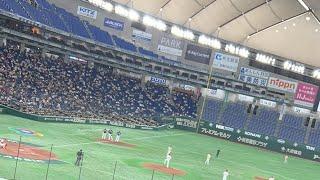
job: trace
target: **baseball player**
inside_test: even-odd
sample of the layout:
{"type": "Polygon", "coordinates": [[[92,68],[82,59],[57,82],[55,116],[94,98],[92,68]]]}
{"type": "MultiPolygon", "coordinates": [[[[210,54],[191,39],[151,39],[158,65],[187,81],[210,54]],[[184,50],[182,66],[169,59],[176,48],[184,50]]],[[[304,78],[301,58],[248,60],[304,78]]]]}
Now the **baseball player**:
{"type": "Polygon", "coordinates": [[[4,139],[1,139],[0,142],[0,148],[5,149],[6,151],[7,144],[4,139]]]}
{"type": "Polygon", "coordinates": [[[205,165],[209,165],[211,158],[211,154],[209,153],[208,152],[207,157],[205,163],[205,165]]]}
{"type": "Polygon", "coordinates": [[[121,134],[121,132],[119,131],[116,133],[116,137],[115,142],[119,142],[121,134]]]}
{"type": "Polygon", "coordinates": [[[169,167],[170,161],[172,158],[171,153],[168,153],[166,156],[166,157],[164,161],[164,166],[165,164],[168,169],[169,167]]]}
{"type": "Polygon", "coordinates": [[[78,151],[76,155],[77,157],[75,164],[76,166],[80,166],[80,161],[82,166],[82,162],[81,162],[83,158],[84,153],[83,152],[81,148],[80,151],[78,151]]]}
{"type": "Polygon", "coordinates": [[[229,175],[229,173],[227,169],[223,172],[223,180],[227,180],[227,179],[229,175]]]}
{"type": "Polygon", "coordinates": [[[105,128],[102,133],[102,138],[103,140],[106,139],[107,133],[109,131],[105,128]]]}
{"type": "Polygon", "coordinates": [[[272,176],[267,180],[274,180],[276,179],[272,176]]]}
{"type": "Polygon", "coordinates": [[[109,141],[113,141],[113,137],[112,136],[113,132],[112,129],[109,129],[108,132],[108,139],[109,141]]]}
{"type": "Polygon", "coordinates": [[[219,148],[216,152],[216,158],[218,158],[221,151],[220,150],[219,148]]]}
{"type": "Polygon", "coordinates": [[[172,146],[170,144],[168,147],[167,155],[171,153],[172,151],[172,146]]]}
{"type": "Polygon", "coordinates": [[[287,163],[288,161],[288,157],[287,153],[284,157],[284,163],[287,163]]]}

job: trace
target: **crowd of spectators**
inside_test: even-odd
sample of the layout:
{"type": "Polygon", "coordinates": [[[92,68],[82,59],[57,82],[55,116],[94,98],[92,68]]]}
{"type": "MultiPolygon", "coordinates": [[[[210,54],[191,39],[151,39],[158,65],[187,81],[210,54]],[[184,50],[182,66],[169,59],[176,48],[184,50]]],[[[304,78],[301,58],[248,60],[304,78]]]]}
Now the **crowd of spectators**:
{"type": "Polygon", "coordinates": [[[148,82],[142,87],[142,80],[128,77],[114,73],[113,68],[105,65],[97,64],[89,67],[87,63],[76,61],[67,61],[59,57],[42,57],[40,52],[35,50],[25,51],[20,51],[18,46],[10,46],[0,49],[0,103],[22,111],[37,114],[82,117],[99,117],[112,116],[148,118],[156,116],[181,116],[196,117],[196,108],[197,100],[190,95],[180,92],[170,92],[169,87],[148,82]]]}

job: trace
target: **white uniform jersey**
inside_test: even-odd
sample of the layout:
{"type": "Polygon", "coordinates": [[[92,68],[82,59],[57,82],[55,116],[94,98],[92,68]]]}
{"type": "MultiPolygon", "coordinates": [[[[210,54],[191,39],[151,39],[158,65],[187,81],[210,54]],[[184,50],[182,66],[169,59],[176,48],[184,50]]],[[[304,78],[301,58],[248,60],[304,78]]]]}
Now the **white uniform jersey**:
{"type": "Polygon", "coordinates": [[[211,154],[207,154],[207,160],[210,160],[211,158],[211,154]]]}
{"type": "Polygon", "coordinates": [[[229,175],[229,174],[226,170],[223,174],[223,180],[227,180],[227,178],[229,175]]]}
{"type": "Polygon", "coordinates": [[[272,177],[270,178],[268,179],[270,180],[274,180],[276,179],[272,177]]]}

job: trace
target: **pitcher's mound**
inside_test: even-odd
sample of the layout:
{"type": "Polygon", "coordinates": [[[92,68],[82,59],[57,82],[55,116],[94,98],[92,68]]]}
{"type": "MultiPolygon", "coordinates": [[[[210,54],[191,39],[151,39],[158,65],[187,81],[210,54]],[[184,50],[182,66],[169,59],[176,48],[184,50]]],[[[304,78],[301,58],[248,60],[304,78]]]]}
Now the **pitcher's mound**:
{"type": "Polygon", "coordinates": [[[265,178],[256,176],[255,175],[254,180],[267,180],[267,178],[265,178]]]}
{"type": "Polygon", "coordinates": [[[167,174],[174,175],[182,176],[186,175],[186,172],[182,170],[172,168],[168,168],[165,166],[161,164],[149,163],[143,163],[143,165],[142,165],[144,168],[153,170],[167,174]]]}
{"type": "Polygon", "coordinates": [[[123,142],[120,141],[120,142],[111,141],[103,139],[98,139],[98,142],[110,144],[116,145],[124,147],[128,147],[132,148],[136,146],[136,145],[123,142]]]}

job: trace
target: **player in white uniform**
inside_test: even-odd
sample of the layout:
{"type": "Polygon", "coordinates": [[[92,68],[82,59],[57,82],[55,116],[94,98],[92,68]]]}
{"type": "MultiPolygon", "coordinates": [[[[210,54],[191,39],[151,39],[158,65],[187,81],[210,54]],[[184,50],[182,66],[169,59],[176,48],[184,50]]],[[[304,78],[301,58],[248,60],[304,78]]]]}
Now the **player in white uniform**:
{"type": "Polygon", "coordinates": [[[1,139],[0,142],[0,148],[5,149],[6,149],[7,145],[7,144],[4,139],[1,139]]]}
{"type": "Polygon", "coordinates": [[[112,136],[113,132],[110,128],[108,131],[108,139],[109,141],[113,141],[113,137],[112,136]]]}
{"type": "Polygon", "coordinates": [[[170,161],[172,158],[171,153],[168,153],[166,156],[166,157],[164,161],[164,166],[165,164],[168,169],[169,167],[170,161]]]}
{"type": "Polygon", "coordinates": [[[268,179],[269,180],[275,180],[275,178],[273,176],[268,179]]]}
{"type": "Polygon", "coordinates": [[[287,163],[288,161],[288,155],[285,155],[284,158],[284,163],[287,163]]]}
{"type": "Polygon", "coordinates": [[[227,169],[223,172],[223,180],[227,180],[227,178],[229,175],[229,173],[227,169]]]}
{"type": "Polygon", "coordinates": [[[210,163],[211,158],[211,154],[209,153],[208,152],[207,157],[205,163],[205,165],[209,165],[210,163]]]}
{"type": "Polygon", "coordinates": [[[109,131],[105,128],[102,133],[102,138],[103,140],[106,139],[107,133],[109,131]]]}
{"type": "Polygon", "coordinates": [[[119,142],[121,134],[121,132],[119,131],[116,133],[116,137],[115,142],[119,142]]]}
{"type": "Polygon", "coordinates": [[[172,146],[170,144],[168,147],[167,155],[171,153],[172,151],[172,146]]]}

